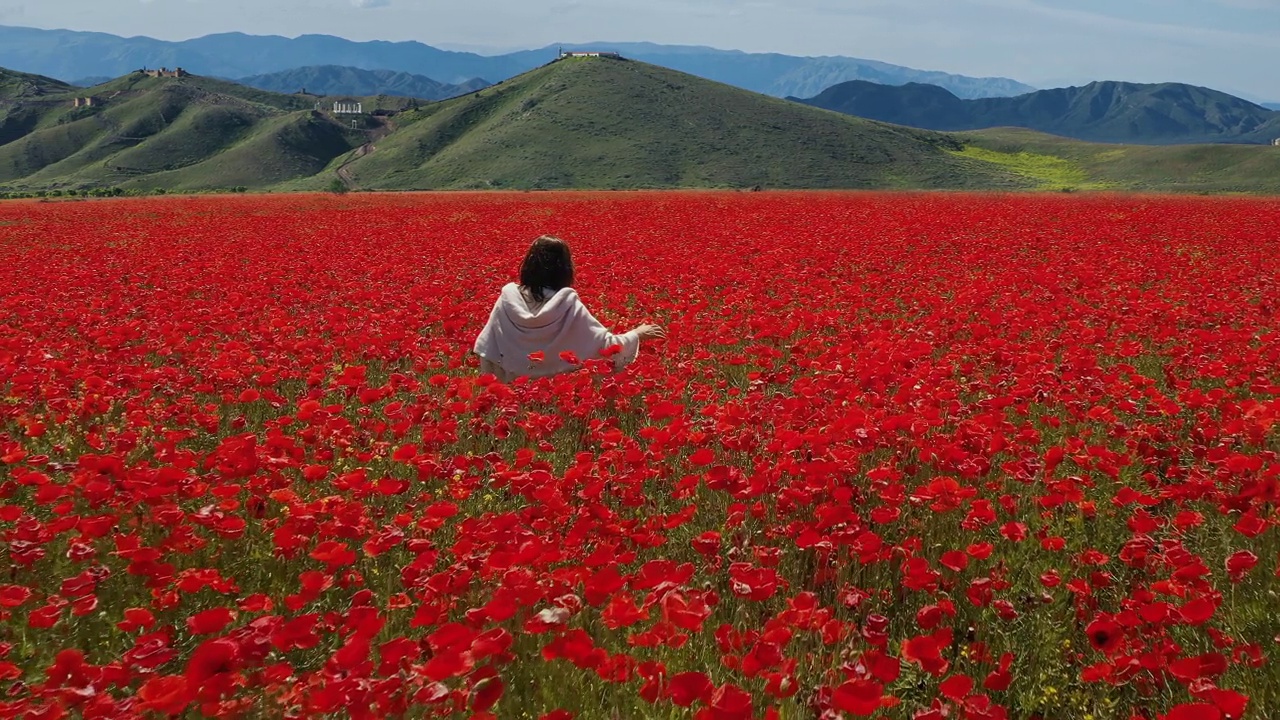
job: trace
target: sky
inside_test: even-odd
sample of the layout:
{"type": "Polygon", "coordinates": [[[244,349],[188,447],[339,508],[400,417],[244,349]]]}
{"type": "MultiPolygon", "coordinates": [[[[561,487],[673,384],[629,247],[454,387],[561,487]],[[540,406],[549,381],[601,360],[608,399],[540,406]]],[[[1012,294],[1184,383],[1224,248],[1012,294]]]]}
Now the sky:
{"type": "Polygon", "coordinates": [[[1280,101],[1280,0],[466,0],[41,0],[0,0],[0,24],[96,31],[176,40],[229,31],[289,36],[322,32],[355,40],[415,40],[439,47],[492,53],[564,43],[647,41],[799,55],[842,55],[968,75],[1010,77],[1042,88],[1082,83],[1092,80],[1177,81],[1212,87],[1258,101],[1280,101]]]}

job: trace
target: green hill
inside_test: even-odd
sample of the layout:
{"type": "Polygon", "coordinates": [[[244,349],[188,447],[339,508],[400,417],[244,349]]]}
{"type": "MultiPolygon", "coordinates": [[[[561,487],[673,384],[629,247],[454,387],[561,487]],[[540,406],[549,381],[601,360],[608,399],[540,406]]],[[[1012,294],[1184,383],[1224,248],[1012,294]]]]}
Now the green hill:
{"type": "Polygon", "coordinates": [[[73,87],[61,81],[46,77],[11,71],[0,67],[0,102],[8,101],[12,102],[25,98],[36,98],[48,95],[71,91],[73,87]]]}
{"type": "MultiPolygon", "coordinates": [[[[336,157],[367,141],[366,133],[314,110],[315,98],[271,93],[220,80],[198,77],[160,78],[134,73],[87,89],[44,83],[40,92],[8,93],[0,103],[0,189],[81,189],[99,187],[182,190],[236,187],[264,188],[320,172],[336,157]],[[92,106],[75,107],[75,99],[93,98],[92,106]]],[[[408,104],[404,99],[370,98],[366,106],[399,108],[408,104]]]]}
{"type": "Polygon", "coordinates": [[[882,125],[764,96],[641,62],[607,58],[563,59],[472,95],[433,104],[395,118],[397,129],[362,157],[350,159],[344,170],[356,187],[371,189],[763,187],[779,188],[1017,188],[1027,183],[1002,169],[947,152],[959,147],[954,140],[935,133],[882,125]]]}
{"type": "Polygon", "coordinates": [[[1118,82],[1094,82],[1085,86],[1036,91],[1021,96],[964,100],[938,86],[918,84],[891,86],[868,82],[854,81],[833,86],[817,96],[800,102],[860,117],[938,131],[958,131],[1002,127],[1020,127],[1088,141],[1147,144],[1224,143],[1268,144],[1280,134],[1280,113],[1216,90],[1177,83],[1141,84],[1118,82]]]}
{"type": "Polygon", "coordinates": [[[960,155],[1006,169],[1045,190],[1094,189],[1196,193],[1255,193],[1280,194],[1280,147],[1252,145],[1190,145],[1158,146],[1091,143],[1022,129],[1003,128],[955,134],[966,144],[960,155]]]}
{"type": "Polygon", "coordinates": [[[71,86],[50,78],[11,71],[0,68],[0,146],[16,140],[33,130],[48,107],[62,103],[61,96],[76,89],[71,86]]]}

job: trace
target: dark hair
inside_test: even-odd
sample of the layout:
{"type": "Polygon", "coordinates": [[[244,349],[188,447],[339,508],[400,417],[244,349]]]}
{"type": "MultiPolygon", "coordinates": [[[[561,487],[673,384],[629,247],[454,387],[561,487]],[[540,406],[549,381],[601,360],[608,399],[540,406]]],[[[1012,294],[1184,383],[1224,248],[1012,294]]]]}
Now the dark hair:
{"type": "Polygon", "coordinates": [[[545,235],[534,240],[522,263],[520,271],[520,286],[536,298],[546,289],[556,291],[574,284],[574,268],[569,247],[562,239],[545,235]]]}

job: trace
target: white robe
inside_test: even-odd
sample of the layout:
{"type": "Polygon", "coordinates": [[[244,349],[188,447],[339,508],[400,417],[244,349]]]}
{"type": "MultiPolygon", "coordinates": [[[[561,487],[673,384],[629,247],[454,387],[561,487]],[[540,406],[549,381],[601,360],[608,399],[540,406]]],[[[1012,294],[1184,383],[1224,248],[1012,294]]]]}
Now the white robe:
{"type": "Polygon", "coordinates": [[[481,371],[494,373],[500,381],[508,383],[518,377],[544,377],[581,368],[561,358],[560,354],[568,350],[581,362],[602,357],[601,351],[616,344],[622,348],[612,359],[616,370],[629,365],[638,355],[640,339],[635,331],[614,335],[588,311],[573,288],[564,288],[555,293],[546,292],[541,300],[532,303],[517,283],[510,283],[504,286],[487,323],[475,341],[474,352],[481,357],[481,371]],[[532,361],[528,356],[538,352],[544,353],[541,361],[532,361]]]}

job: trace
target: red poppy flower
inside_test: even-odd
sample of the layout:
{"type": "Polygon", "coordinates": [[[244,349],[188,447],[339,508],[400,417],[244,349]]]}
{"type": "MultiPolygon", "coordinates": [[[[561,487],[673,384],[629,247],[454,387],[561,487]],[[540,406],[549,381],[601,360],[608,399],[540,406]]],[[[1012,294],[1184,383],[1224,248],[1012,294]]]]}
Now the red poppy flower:
{"type": "Polygon", "coordinates": [[[941,656],[943,646],[937,633],[930,635],[920,636],[907,639],[902,646],[902,658],[919,665],[926,671],[937,676],[944,674],[949,667],[949,662],[941,656]]]}
{"type": "Polygon", "coordinates": [[[178,675],[153,676],[139,687],[137,694],[140,709],[170,716],[181,714],[193,699],[188,686],[188,678],[178,675]]]}
{"type": "Polygon", "coordinates": [[[1092,647],[1096,650],[1107,654],[1111,654],[1117,651],[1123,642],[1123,629],[1113,620],[1104,617],[1095,620],[1086,627],[1086,634],[1092,647]]]}
{"type": "Polygon", "coordinates": [[[961,572],[968,567],[969,559],[969,555],[960,551],[950,551],[942,555],[940,563],[945,567],[955,572],[961,572]]]}
{"type": "Polygon", "coordinates": [[[1216,604],[1211,598],[1201,596],[1184,604],[1180,610],[1181,615],[1188,624],[1193,625],[1201,625],[1205,623],[1212,617],[1216,610],[1216,604]]]}
{"type": "Polygon", "coordinates": [[[471,689],[471,706],[473,711],[479,713],[486,712],[495,705],[502,695],[505,689],[504,684],[500,678],[496,677],[484,678],[471,689]]]}
{"type": "Polygon", "coordinates": [[[1216,706],[1206,703],[1191,703],[1174,706],[1166,716],[1166,720],[1220,720],[1222,716],[1221,712],[1216,706]]]}
{"type": "Polygon", "coordinates": [[[681,707],[690,707],[696,702],[709,700],[714,690],[714,685],[710,679],[705,673],[695,672],[684,672],[672,676],[667,682],[667,694],[673,703],[681,707]]]}
{"type": "Polygon", "coordinates": [[[1259,560],[1255,554],[1246,550],[1240,550],[1228,557],[1225,563],[1226,569],[1231,582],[1236,583],[1241,582],[1245,576],[1258,564],[1259,560]]]}
{"type": "Polygon", "coordinates": [[[689,462],[694,465],[703,466],[711,464],[715,459],[714,452],[708,448],[701,448],[693,452],[689,457],[689,462]]]}
{"type": "Polygon", "coordinates": [[[1221,712],[1224,718],[1244,718],[1249,702],[1249,697],[1235,690],[1214,688],[1208,691],[1208,695],[1221,712]]]}
{"type": "Polygon", "coordinates": [[[0,607],[9,608],[15,608],[21,606],[33,596],[33,592],[30,588],[23,586],[13,584],[0,586],[0,607]]]}
{"type": "Polygon", "coordinates": [[[205,641],[194,652],[188,662],[184,673],[188,686],[192,688],[201,688],[211,679],[223,674],[232,672],[238,668],[239,648],[232,640],[221,638],[205,641]]]}
{"type": "Polygon", "coordinates": [[[186,623],[189,631],[194,634],[209,634],[219,632],[235,619],[235,612],[229,608],[212,608],[198,613],[188,618],[186,623]]]}
{"type": "Polygon", "coordinates": [[[875,714],[880,709],[883,688],[879,683],[864,679],[846,681],[835,689],[832,695],[832,706],[842,712],[846,712],[859,717],[868,717],[875,714]]]}
{"type": "Polygon", "coordinates": [[[733,684],[727,684],[714,690],[710,698],[707,702],[708,706],[698,713],[699,720],[749,720],[752,716],[752,698],[749,693],[733,684]]]}
{"type": "Polygon", "coordinates": [[[966,698],[975,686],[975,682],[971,677],[964,675],[952,675],[942,682],[938,688],[943,696],[955,701],[960,701],[966,698]]]}

